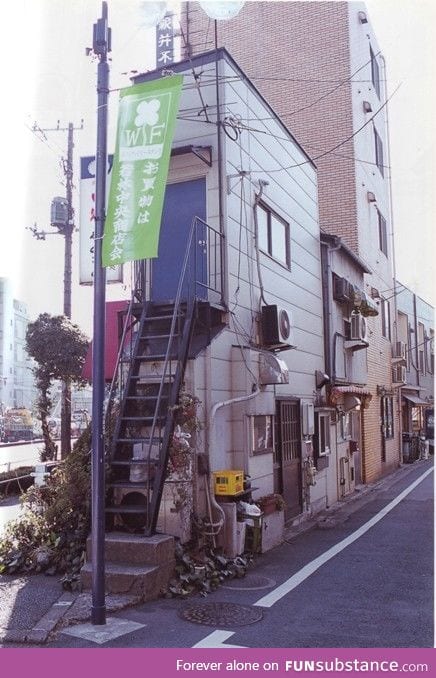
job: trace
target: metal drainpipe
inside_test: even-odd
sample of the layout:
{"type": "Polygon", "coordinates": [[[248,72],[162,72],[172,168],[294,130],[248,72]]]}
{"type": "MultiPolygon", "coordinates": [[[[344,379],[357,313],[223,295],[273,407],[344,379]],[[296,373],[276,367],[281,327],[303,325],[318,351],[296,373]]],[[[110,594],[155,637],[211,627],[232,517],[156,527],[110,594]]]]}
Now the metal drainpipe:
{"type": "MultiPolygon", "coordinates": [[[[218,410],[225,406],[245,402],[254,398],[261,392],[260,388],[257,385],[255,389],[251,394],[234,398],[216,403],[213,406],[210,412],[209,423],[209,460],[211,457],[211,452],[213,452],[215,444],[216,414],[218,410]]],[[[212,504],[219,510],[225,520],[225,515],[222,509],[214,498],[214,494],[212,490],[211,495],[212,504]]]]}
{"type": "Polygon", "coordinates": [[[417,386],[420,387],[420,374],[419,351],[419,344],[418,325],[417,312],[416,295],[417,294],[413,293],[413,304],[414,322],[415,338],[414,336],[415,346],[415,350],[416,368],[415,366],[416,374],[416,378],[417,386]]]}
{"type": "Polygon", "coordinates": [[[219,224],[221,237],[220,242],[221,274],[222,287],[221,292],[221,303],[226,307],[227,292],[227,288],[225,248],[224,210],[223,199],[223,147],[221,123],[220,98],[219,68],[218,51],[218,31],[217,20],[214,20],[214,27],[215,49],[215,85],[217,113],[217,134],[218,156],[218,192],[219,214],[219,224]]]}
{"type": "Polygon", "coordinates": [[[331,384],[334,385],[334,380],[336,375],[331,373],[332,369],[332,353],[331,349],[332,327],[332,296],[331,273],[331,265],[329,260],[329,256],[331,252],[339,250],[342,244],[338,243],[331,248],[327,243],[321,243],[321,267],[322,283],[323,305],[327,312],[323,314],[325,366],[326,372],[331,378],[331,384]]]}

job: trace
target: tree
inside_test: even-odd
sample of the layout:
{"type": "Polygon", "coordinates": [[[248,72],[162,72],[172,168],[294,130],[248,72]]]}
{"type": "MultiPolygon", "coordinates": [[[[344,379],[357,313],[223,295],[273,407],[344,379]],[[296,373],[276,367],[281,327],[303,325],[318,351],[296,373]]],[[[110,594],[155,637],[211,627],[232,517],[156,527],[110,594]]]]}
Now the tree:
{"type": "Polygon", "coordinates": [[[26,351],[37,363],[33,370],[39,395],[37,404],[40,416],[45,447],[44,460],[56,458],[56,447],[51,437],[48,420],[52,406],[50,390],[54,380],[60,380],[84,385],[85,381],[82,377],[82,369],[84,364],[89,342],[78,326],[74,324],[65,316],[52,316],[47,313],[43,313],[32,323],[28,325],[26,336],[26,351]]]}

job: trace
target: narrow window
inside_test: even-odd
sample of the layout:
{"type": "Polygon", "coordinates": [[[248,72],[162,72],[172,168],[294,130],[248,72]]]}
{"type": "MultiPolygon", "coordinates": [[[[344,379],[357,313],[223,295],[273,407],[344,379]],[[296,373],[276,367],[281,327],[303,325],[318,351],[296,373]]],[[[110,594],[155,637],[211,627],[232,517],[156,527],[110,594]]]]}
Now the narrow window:
{"type": "Polygon", "coordinates": [[[390,340],[391,336],[390,327],[390,305],[388,300],[382,298],[381,303],[381,314],[382,332],[382,336],[390,340]]]}
{"type": "Polygon", "coordinates": [[[380,76],[378,63],[375,55],[371,47],[370,48],[371,70],[371,77],[374,88],[377,94],[378,98],[380,98],[380,76]]]}
{"type": "Polygon", "coordinates": [[[384,177],[384,161],[383,144],[380,136],[374,126],[374,135],[375,153],[375,157],[377,166],[381,173],[384,177]]]}
{"type": "Polygon", "coordinates": [[[330,453],[330,412],[315,412],[315,431],[314,442],[315,454],[317,457],[331,454],[330,453]]]}
{"type": "Polygon", "coordinates": [[[290,229],[289,224],[280,217],[266,205],[262,203],[257,206],[258,245],[260,249],[268,254],[273,258],[286,266],[290,269],[290,229]]]}
{"type": "Polygon", "coordinates": [[[255,455],[267,453],[273,451],[273,417],[270,415],[256,415],[251,418],[252,426],[251,428],[252,432],[252,454],[255,455]]]}
{"type": "Polygon", "coordinates": [[[387,258],[388,254],[387,230],[386,221],[382,214],[377,209],[378,217],[379,243],[379,248],[387,258]]]}

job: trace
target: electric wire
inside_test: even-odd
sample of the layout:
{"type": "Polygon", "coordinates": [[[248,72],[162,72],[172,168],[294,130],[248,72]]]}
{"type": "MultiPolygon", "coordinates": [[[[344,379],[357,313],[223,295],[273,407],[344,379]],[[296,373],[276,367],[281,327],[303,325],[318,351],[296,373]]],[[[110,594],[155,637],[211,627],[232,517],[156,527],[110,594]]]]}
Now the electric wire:
{"type": "MultiPolygon", "coordinates": [[[[368,60],[348,77],[340,81],[335,87],[316,99],[310,103],[295,110],[284,114],[280,114],[280,118],[289,117],[296,115],[311,108],[335,92],[341,87],[352,80],[354,76],[364,68],[365,68],[373,61],[372,57],[368,60]]],[[[273,118],[258,118],[257,121],[267,121],[273,118]]],[[[374,56],[376,57],[382,52],[380,51],[374,56]]],[[[246,119],[249,121],[255,120],[257,119],[246,119]]]]}
{"type": "Polygon", "coordinates": [[[392,93],[370,118],[359,128],[346,138],[330,149],[323,152],[318,155],[313,157],[309,160],[286,167],[266,170],[255,170],[255,172],[265,172],[269,173],[291,169],[303,166],[309,163],[312,163],[332,153],[345,144],[353,139],[358,134],[385,108],[388,103],[397,92],[401,86],[401,82],[392,93]]]}

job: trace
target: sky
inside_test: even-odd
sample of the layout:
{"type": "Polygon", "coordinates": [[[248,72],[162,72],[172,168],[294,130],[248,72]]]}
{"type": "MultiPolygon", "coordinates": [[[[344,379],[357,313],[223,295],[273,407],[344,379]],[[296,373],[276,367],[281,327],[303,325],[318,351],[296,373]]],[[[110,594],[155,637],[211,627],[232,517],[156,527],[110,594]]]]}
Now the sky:
{"type": "MultiPolygon", "coordinates": [[[[84,52],[92,43],[92,26],[101,13],[101,0],[15,0],[3,6],[0,30],[0,59],[3,90],[0,132],[3,155],[2,190],[2,217],[0,221],[0,276],[11,278],[15,297],[26,303],[32,319],[42,312],[61,313],[63,300],[63,237],[49,234],[45,241],[36,241],[29,229],[36,223],[38,230],[53,231],[49,223],[51,199],[66,192],[60,159],[66,156],[67,131],[33,132],[34,124],[44,129],[64,128],[71,122],[84,129],[74,131],[75,212],[79,215],[79,157],[95,153],[96,123],[96,62],[84,52]]],[[[433,27],[436,22],[436,3],[432,0],[368,0],[366,6],[388,68],[388,93],[403,83],[389,105],[393,204],[393,224],[396,237],[396,277],[430,303],[434,303],[434,242],[436,129],[433,110],[436,59],[433,27]]],[[[110,87],[115,90],[129,84],[129,72],[153,68],[153,31],[141,28],[140,0],[109,0],[109,21],[113,35],[110,87]]],[[[78,284],[78,233],[74,233],[73,258],[73,319],[90,335],[92,328],[92,290],[78,284]]],[[[111,94],[109,117],[109,150],[112,146],[115,133],[117,91],[111,94]]],[[[108,286],[108,299],[122,298],[127,293],[118,285],[108,286]]]]}

